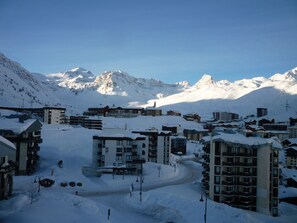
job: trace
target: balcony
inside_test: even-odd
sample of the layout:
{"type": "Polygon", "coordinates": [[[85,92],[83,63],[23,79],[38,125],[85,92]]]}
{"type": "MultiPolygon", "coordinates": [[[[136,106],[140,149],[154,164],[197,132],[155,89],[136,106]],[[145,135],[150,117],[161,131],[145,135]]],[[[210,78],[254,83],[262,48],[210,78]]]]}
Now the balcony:
{"type": "Polygon", "coordinates": [[[224,171],[223,170],[222,175],[231,176],[235,175],[235,171],[224,171]]]}
{"type": "Polygon", "coordinates": [[[231,191],[223,190],[222,193],[224,196],[229,196],[227,197],[234,196],[234,191],[231,191]]]}
{"type": "Polygon", "coordinates": [[[202,162],[202,165],[204,168],[209,167],[209,163],[204,162],[203,164],[202,162]]]}
{"type": "Polygon", "coordinates": [[[230,185],[234,185],[234,181],[222,181],[222,185],[226,185],[226,186],[230,185]]]}
{"type": "Polygon", "coordinates": [[[204,176],[205,178],[205,176],[209,176],[209,172],[204,170],[202,172],[203,177],[204,176]]]}
{"type": "Polygon", "coordinates": [[[223,164],[222,162],[223,166],[234,166],[236,164],[233,162],[223,162],[223,164]]]}
{"type": "Polygon", "coordinates": [[[223,152],[223,154],[222,152],[223,156],[235,156],[235,153],[233,152],[223,152]]]}
{"type": "Polygon", "coordinates": [[[253,176],[257,176],[257,175],[256,171],[251,171],[253,172],[240,172],[236,175],[244,176],[253,177],[253,176]]]}

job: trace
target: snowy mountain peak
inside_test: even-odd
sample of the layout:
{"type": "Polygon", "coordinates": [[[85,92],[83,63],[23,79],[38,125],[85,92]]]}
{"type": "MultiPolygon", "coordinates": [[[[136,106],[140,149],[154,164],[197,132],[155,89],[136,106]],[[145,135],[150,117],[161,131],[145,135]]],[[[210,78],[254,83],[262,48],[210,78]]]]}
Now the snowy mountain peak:
{"type": "Polygon", "coordinates": [[[287,73],[281,74],[278,73],[269,78],[270,80],[275,81],[297,81],[297,67],[293,69],[286,72],[287,73]]]}
{"type": "Polygon", "coordinates": [[[176,85],[179,85],[183,87],[188,88],[190,87],[190,85],[188,81],[180,81],[182,82],[177,82],[176,85]]]}
{"type": "Polygon", "coordinates": [[[212,77],[211,75],[205,74],[204,74],[200,80],[194,85],[194,87],[199,88],[209,85],[213,85],[215,82],[212,77]]]}
{"type": "Polygon", "coordinates": [[[70,78],[75,78],[81,76],[79,77],[86,78],[90,78],[94,77],[94,75],[91,71],[87,71],[86,69],[80,67],[76,67],[78,68],[75,68],[65,72],[65,76],[66,75],[70,78]]]}

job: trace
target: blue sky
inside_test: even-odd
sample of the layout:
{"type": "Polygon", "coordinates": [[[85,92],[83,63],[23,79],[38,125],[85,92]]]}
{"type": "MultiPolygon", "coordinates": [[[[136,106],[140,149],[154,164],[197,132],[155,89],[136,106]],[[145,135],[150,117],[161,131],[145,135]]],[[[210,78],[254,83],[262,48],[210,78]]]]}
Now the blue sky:
{"type": "Polygon", "coordinates": [[[211,74],[215,80],[227,79],[231,81],[258,76],[264,76],[268,77],[277,72],[282,73],[297,66],[297,0],[203,0],[94,0],[0,0],[0,51],[10,58],[18,62],[31,72],[38,72],[46,74],[65,71],[79,66],[91,70],[95,75],[107,70],[123,70],[136,77],[153,78],[169,83],[186,80],[193,84],[204,74],[211,74]]]}

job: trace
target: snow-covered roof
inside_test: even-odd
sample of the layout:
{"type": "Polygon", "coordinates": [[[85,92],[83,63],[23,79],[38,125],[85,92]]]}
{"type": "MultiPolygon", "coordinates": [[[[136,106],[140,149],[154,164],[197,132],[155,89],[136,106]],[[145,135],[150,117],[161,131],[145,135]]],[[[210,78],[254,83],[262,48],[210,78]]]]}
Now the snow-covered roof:
{"type": "Polygon", "coordinates": [[[11,149],[16,150],[16,148],[14,144],[5,138],[1,136],[0,137],[0,142],[4,144],[11,149]]]}
{"type": "Polygon", "coordinates": [[[297,138],[290,138],[288,139],[287,140],[292,144],[297,144],[297,138]]]}
{"type": "Polygon", "coordinates": [[[187,121],[181,117],[179,116],[158,116],[154,117],[148,116],[136,116],[138,117],[128,118],[122,118],[106,117],[102,117],[103,127],[104,128],[124,128],[136,130],[136,129],[141,130],[155,128],[159,130],[161,130],[163,125],[168,126],[175,126],[180,125],[182,130],[183,129],[191,129],[195,130],[204,131],[203,126],[197,122],[187,121]]]}
{"type": "Polygon", "coordinates": [[[19,122],[19,119],[17,118],[10,119],[1,117],[3,118],[0,118],[0,130],[10,130],[17,134],[20,134],[29,128],[36,120],[34,119],[29,119],[22,121],[24,122],[19,122]]]}
{"type": "Polygon", "coordinates": [[[133,133],[129,131],[124,130],[120,132],[117,131],[113,132],[109,130],[110,131],[104,131],[104,129],[101,133],[93,137],[97,137],[112,138],[130,138],[128,139],[136,140],[138,138],[143,138],[143,136],[141,136],[141,135],[137,133],[133,133]]]}
{"type": "Polygon", "coordinates": [[[211,136],[207,136],[203,138],[206,141],[212,141],[210,140],[216,141],[220,141],[229,142],[235,144],[245,145],[250,147],[259,146],[265,145],[269,143],[272,143],[273,147],[278,148],[282,148],[281,144],[278,142],[276,142],[274,138],[269,138],[269,139],[258,137],[247,137],[241,134],[237,133],[224,133],[220,132],[215,135],[211,136]]]}
{"type": "Polygon", "coordinates": [[[297,171],[296,169],[292,169],[284,168],[282,170],[283,179],[287,179],[291,178],[295,181],[297,182],[297,171]]]}
{"type": "Polygon", "coordinates": [[[286,150],[291,149],[295,150],[296,152],[297,150],[297,146],[288,146],[290,147],[286,148],[286,150]]]}

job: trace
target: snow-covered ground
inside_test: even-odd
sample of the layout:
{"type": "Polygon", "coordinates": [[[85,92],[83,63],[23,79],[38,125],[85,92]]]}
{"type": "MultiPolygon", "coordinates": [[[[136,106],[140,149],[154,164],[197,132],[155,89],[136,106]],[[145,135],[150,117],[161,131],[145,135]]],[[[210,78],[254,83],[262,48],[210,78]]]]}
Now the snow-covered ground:
{"type": "MultiPolygon", "coordinates": [[[[200,203],[201,190],[200,185],[202,165],[192,161],[185,162],[186,166],[180,163],[175,169],[174,165],[169,166],[161,165],[160,177],[158,170],[159,164],[149,163],[144,164],[144,175],[142,201],[140,201],[139,184],[136,180],[136,176],[128,176],[105,174],[100,177],[87,177],[83,176],[80,168],[91,165],[92,145],[92,136],[98,133],[98,130],[90,130],[79,127],[75,128],[63,125],[44,125],[42,132],[43,141],[40,152],[40,167],[33,176],[24,176],[14,177],[14,193],[12,198],[0,202],[0,222],[7,223],[21,223],[74,222],[88,222],[139,223],[170,222],[181,223],[204,222],[205,201],[200,203]],[[38,193],[38,184],[33,181],[39,178],[52,178],[56,183],[50,188],[41,187],[38,193]],[[69,186],[61,187],[60,182],[76,182],[74,187],[69,186]],[[132,183],[135,189],[130,197],[129,189],[132,183]],[[63,160],[63,168],[59,168],[57,164],[59,160],[63,160]],[[110,217],[108,221],[108,212],[110,208],[110,217]],[[83,186],[77,186],[78,181],[83,186]],[[159,185],[163,186],[159,188],[155,188],[159,185]],[[169,186],[164,185],[168,182],[169,186]]],[[[280,203],[280,217],[274,217],[234,208],[208,200],[207,205],[207,222],[242,222],[246,223],[257,222],[296,222],[297,216],[297,207],[286,203],[280,203]]],[[[199,151],[199,147],[192,142],[190,148],[195,152],[199,151]]]]}

